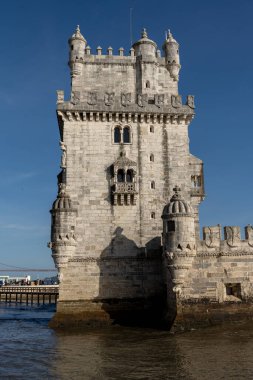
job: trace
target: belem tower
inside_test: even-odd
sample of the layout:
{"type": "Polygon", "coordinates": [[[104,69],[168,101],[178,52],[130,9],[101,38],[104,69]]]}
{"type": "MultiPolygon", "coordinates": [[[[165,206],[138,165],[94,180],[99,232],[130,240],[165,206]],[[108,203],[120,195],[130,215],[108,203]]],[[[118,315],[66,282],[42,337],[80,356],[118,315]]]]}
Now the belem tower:
{"type": "Polygon", "coordinates": [[[190,95],[184,101],[178,92],[178,85],[180,68],[179,45],[169,31],[161,52],[144,29],[140,39],[134,43],[128,55],[121,47],[115,54],[110,46],[104,53],[99,46],[93,55],[78,26],[69,41],[69,64],[71,76],[71,95],[69,100],[64,100],[64,91],[57,91],[57,112],[60,135],[61,161],[58,177],[58,195],[51,208],[52,219],[51,242],[52,255],[60,277],[59,301],[52,325],[64,326],[97,323],[138,323],[150,325],[158,323],[168,327],[179,328],[237,318],[242,316],[251,317],[253,310],[253,229],[249,224],[242,240],[239,226],[225,226],[223,239],[221,225],[203,227],[203,241],[200,237],[198,209],[205,196],[202,160],[189,152],[188,128],[195,112],[194,96],[190,95]]]}

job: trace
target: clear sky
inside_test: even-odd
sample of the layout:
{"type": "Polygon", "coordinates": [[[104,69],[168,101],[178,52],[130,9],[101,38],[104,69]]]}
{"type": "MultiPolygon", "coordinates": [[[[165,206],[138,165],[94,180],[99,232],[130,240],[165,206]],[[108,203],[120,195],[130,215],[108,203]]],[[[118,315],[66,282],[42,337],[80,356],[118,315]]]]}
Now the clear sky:
{"type": "Polygon", "coordinates": [[[56,117],[56,89],[64,89],[68,97],[70,86],[70,78],[68,66],[68,39],[78,23],[93,52],[99,44],[105,50],[112,45],[115,53],[121,45],[127,52],[130,48],[129,13],[133,7],[133,41],[137,40],[143,27],[147,28],[149,36],[161,47],[164,41],[165,30],[170,29],[180,45],[181,70],[179,88],[184,100],[187,94],[194,94],[196,101],[196,116],[190,127],[191,152],[203,160],[205,165],[205,185],[207,196],[201,207],[200,216],[202,225],[244,225],[253,223],[252,189],[253,185],[252,167],[253,157],[252,145],[253,141],[253,51],[252,47],[253,27],[253,0],[247,0],[179,0],[175,1],[161,0],[156,2],[147,0],[42,0],[11,0],[1,1],[0,22],[1,48],[0,73],[0,108],[1,112],[0,167],[1,174],[0,219],[0,262],[25,267],[53,267],[51,252],[46,246],[50,238],[50,216],[49,211],[57,193],[56,177],[60,170],[60,156],[58,127],[56,117]]]}

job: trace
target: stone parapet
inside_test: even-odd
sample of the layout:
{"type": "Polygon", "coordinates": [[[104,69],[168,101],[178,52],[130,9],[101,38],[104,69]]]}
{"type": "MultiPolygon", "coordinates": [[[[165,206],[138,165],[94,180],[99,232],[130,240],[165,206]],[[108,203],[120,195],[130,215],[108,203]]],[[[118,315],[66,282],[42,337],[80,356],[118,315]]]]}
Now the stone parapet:
{"type": "Polygon", "coordinates": [[[199,255],[209,255],[213,256],[232,255],[242,255],[253,254],[253,227],[249,225],[245,227],[245,239],[241,239],[241,232],[239,226],[224,226],[224,240],[222,239],[221,226],[219,225],[215,225],[217,226],[203,227],[203,240],[199,242],[197,250],[199,255]]]}

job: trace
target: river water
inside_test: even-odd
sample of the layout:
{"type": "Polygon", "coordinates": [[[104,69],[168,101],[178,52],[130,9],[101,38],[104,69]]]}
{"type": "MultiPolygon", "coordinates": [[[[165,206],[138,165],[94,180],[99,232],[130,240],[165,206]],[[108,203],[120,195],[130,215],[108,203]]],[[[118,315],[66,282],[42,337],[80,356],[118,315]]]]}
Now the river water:
{"type": "Polygon", "coordinates": [[[165,380],[170,379],[185,380],[253,379],[253,322],[219,327],[212,327],[181,334],[172,335],[167,332],[147,329],[115,327],[107,329],[92,329],[81,332],[67,333],[56,332],[48,328],[48,322],[53,314],[53,309],[47,306],[33,308],[25,306],[8,305],[1,303],[0,308],[0,379],[74,379],[95,380],[99,379],[128,380],[165,380]]]}

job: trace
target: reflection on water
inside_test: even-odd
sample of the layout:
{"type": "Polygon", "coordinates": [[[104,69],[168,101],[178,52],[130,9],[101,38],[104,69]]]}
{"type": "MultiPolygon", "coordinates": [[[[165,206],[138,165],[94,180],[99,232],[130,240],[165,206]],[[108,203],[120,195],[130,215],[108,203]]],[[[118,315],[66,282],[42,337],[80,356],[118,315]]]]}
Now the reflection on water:
{"type": "Polygon", "coordinates": [[[35,308],[1,307],[0,312],[0,344],[1,358],[0,379],[90,379],[94,380],[99,379],[134,379],[138,380],[151,379],[163,380],[170,379],[202,379],[253,379],[253,327],[252,323],[209,328],[176,335],[172,335],[165,332],[143,329],[114,327],[106,330],[91,329],[81,333],[59,333],[49,329],[47,324],[53,312],[46,308],[35,309],[35,308]]]}

